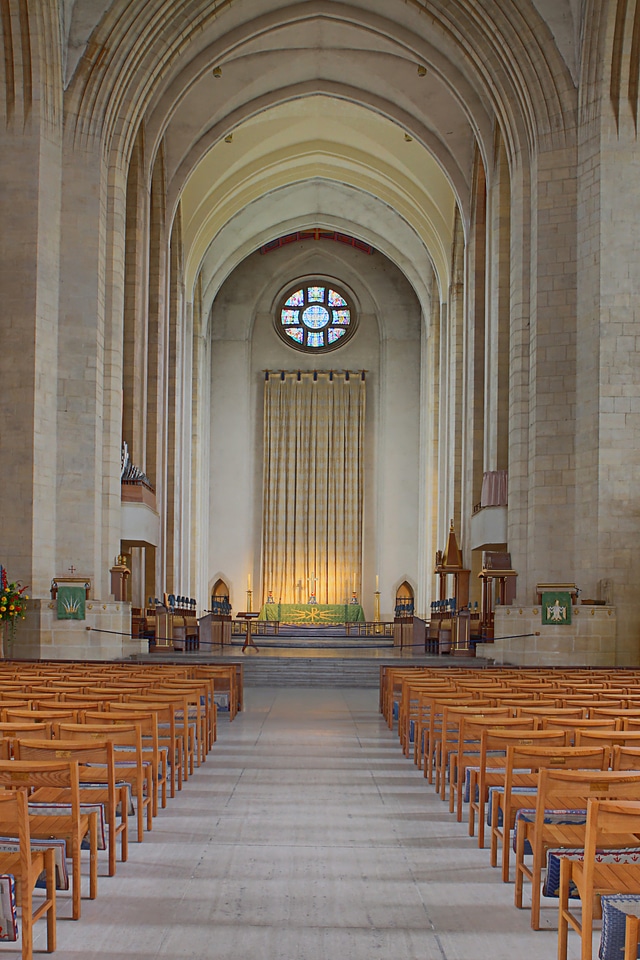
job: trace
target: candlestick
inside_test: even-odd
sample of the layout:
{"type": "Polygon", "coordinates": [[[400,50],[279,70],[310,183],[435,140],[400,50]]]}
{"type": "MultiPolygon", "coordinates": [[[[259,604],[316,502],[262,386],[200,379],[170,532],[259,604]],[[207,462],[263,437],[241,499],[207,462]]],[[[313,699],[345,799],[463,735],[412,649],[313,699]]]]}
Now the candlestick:
{"type": "Polygon", "coordinates": [[[379,624],[380,620],[380,593],[377,589],[374,595],[374,622],[379,624]]]}

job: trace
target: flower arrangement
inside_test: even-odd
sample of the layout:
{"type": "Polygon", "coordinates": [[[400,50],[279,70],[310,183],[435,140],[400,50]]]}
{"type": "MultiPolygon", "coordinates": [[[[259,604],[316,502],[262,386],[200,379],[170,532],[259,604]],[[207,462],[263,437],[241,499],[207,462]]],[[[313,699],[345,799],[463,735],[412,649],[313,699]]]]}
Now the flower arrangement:
{"type": "Polygon", "coordinates": [[[24,587],[18,582],[9,582],[5,567],[0,566],[0,623],[8,623],[9,639],[14,640],[15,636],[16,622],[18,618],[25,619],[27,596],[25,592],[28,587],[24,587]]]}

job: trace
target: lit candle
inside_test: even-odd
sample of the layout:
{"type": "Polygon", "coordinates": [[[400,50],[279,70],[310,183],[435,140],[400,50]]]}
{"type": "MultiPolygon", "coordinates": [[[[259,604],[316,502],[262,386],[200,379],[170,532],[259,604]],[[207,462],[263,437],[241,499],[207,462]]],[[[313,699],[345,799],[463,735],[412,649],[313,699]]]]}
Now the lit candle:
{"type": "Polygon", "coordinates": [[[249,572],[248,576],[247,585],[247,590],[250,591],[251,591],[251,575],[249,572]]]}
{"type": "Polygon", "coordinates": [[[378,592],[379,588],[379,577],[377,573],[376,575],[376,592],[378,592]]]}

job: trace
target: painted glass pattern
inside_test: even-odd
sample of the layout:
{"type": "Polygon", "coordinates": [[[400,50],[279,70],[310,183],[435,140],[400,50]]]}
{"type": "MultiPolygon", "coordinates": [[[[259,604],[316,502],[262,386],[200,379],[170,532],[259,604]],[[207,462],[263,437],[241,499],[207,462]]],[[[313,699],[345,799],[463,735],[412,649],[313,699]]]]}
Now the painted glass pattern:
{"type": "Polygon", "coordinates": [[[354,332],[354,315],[349,303],[345,296],[333,288],[320,284],[316,281],[289,291],[281,303],[278,320],[281,333],[291,345],[312,352],[333,347],[341,341],[346,341],[354,332]]]}
{"type": "Polygon", "coordinates": [[[304,298],[304,292],[301,288],[294,293],[286,300],[285,305],[286,307],[290,307],[303,306],[305,301],[304,298]]]}
{"type": "Polygon", "coordinates": [[[286,328],[286,334],[292,338],[292,339],[301,344],[304,342],[304,331],[300,328],[286,328]]]}
{"type": "Polygon", "coordinates": [[[330,319],[329,313],[323,306],[317,305],[311,305],[302,313],[302,320],[303,324],[312,329],[319,329],[325,327],[328,323],[330,319]]]}
{"type": "Polygon", "coordinates": [[[348,305],[346,300],[339,294],[335,290],[330,289],[328,293],[328,302],[329,306],[334,307],[347,307],[348,305]]]}

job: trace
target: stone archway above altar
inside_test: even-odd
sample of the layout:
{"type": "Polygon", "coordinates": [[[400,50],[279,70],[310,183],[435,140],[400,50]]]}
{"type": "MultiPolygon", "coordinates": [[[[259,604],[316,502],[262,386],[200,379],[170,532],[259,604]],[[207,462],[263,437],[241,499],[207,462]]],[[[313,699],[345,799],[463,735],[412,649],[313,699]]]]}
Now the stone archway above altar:
{"type": "Polygon", "coordinates": [[[262,606],[259,616],[259,620],[276,621],[282,623],[324,625],[352,622],[361,622],[365,620],[363,608],[360,604],[290,604],[268,603],[262,606]]]}

